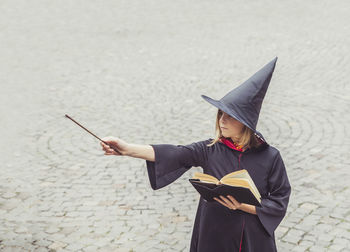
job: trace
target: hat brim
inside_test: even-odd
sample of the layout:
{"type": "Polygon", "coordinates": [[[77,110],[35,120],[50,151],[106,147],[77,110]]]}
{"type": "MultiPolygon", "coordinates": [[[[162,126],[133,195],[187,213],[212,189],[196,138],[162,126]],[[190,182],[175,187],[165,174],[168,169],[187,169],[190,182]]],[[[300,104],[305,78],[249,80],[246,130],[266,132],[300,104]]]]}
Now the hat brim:
{"type": "Polygon", "coordinates": [[[252,129],[249,125],[231,110],[225,105],[218,100],[215,100],[207,96],[203,95],[201,95],[202,98],[214,106],[223,111],[243,124],[249,128],[253,131],[256,132],[256,130],[252,129]]]}

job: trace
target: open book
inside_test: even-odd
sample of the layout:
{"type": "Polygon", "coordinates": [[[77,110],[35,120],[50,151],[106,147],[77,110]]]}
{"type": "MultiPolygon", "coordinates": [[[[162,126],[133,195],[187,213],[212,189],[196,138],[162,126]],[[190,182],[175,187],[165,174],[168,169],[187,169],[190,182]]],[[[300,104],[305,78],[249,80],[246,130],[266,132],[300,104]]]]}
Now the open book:
{"type": "Polygon", "coordinates": [[[261,206],[261,196],[258,190],[250,176],[247,170],[243,169],[228,174],[223,177],[219,180],[213,176],[207,174],[196,172],[191,180],[189,179],[190,182],[201,195],[204,199],[211,202],[216,200],[212,199],[215,197],[220,199],[220,195],[226,196],[231,195],[239,202],[253,205],[257,206],[261,206]]]}

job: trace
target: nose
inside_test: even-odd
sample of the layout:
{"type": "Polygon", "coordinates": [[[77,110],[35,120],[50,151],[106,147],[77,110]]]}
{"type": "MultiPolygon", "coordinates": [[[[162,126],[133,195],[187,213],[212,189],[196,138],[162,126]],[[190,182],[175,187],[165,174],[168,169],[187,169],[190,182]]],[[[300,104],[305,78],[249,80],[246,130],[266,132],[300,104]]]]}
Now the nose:
{"type": "Polygon", "coordinates": [[[225,114],[221,115],[220,120],[221,123],[224,123],[226,121],[226,117],[223,115],[225,114]]]}
{"type": "Polygon", "coordinates": [[[225,113],[222,113],[221,115],[221,119],[224,119],[228,117],[229,116],[225,113]]]}

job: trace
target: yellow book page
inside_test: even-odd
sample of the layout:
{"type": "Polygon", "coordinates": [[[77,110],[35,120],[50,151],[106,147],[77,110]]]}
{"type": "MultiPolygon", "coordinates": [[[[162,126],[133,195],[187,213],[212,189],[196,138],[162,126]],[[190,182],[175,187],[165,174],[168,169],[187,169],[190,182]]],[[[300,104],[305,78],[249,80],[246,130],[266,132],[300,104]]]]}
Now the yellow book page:
{"type": "Polygon", "coordinates": [[[211,182],[216,184],[220,181],[218,179],[213,176],[210,176],[212,175],[202,173],[196,172],[193,177],[193,179],[200,179],[200,181],[207,182],[211,182]]]}
{"type": "Polygon", "coordinates": [[[253,193],[255,193],[258,197],[260,200],[261,196],[258,189],[257,188],[254,182],[250,176],[249,173],[243,174],[244,173],[240,174],[243,176],[241,177],[248,180],[251,187],[253,193]]]}
{"type": "Polygon", "coordinates": [[[250,189],[250,190],[259,202],[261,202],[261,198],[260,194],[258,190],[256,192],[254,189],[254,185],[253,187],[248,179],[238,178],[228,178],[223,181],[222,182],[229,185],[235,186],[239,186],[244,187],[250,189]]]}
{"type": "Polygon", "coordinates": [[[250,186],[248,180],[243,179],[239,178],[240,179],[234,178],[227,178],[220,182],[222,182],[222,183],[231,185],[236,186],[240,186],[248,188],[250,188],[250,186]]]}
{"type": "Polygon", "coordinates": [[[249,175],[247,171],[248,170],[243,169],[241,170],[240,170],[233,172],[230,173],[221,178],[221,180],[228,178],[246,177],[246,175],[249,175]]]}
{"type": "Polygon", "coordinates": [[[249,184],[253,193],[258,196],[259,200],[261,197],[260,193],[251,177],[246,169],[243,169],[238,171],[230,173],[224,176],[221,180],[228,178],[243,178],[248,180],[249,182],[249,184]]]}

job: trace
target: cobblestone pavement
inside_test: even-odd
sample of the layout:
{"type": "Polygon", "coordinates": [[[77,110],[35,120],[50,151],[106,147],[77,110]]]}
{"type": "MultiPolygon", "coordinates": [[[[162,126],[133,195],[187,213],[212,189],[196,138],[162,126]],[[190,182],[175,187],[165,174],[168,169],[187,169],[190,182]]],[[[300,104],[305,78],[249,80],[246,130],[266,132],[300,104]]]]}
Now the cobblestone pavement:
{"type": "Polygon", "coordinates": [[[350,87],[349,83],[350,23],[348,1],[250,1],[16,1],[2,0],[0,7],[0,61],[1,105],[0,234],[0,251],[188,251],[194,218],[199,196],[187,181],[199,167],[193,167],[179,179],[167,187],[154,191],[150,187],[144,160],[104,155],[97,140],[64,117],[66,113],[100,136],[117,136],[129,142],[143,144],[160,143],[187,144],[214,136],[215,108],[200,98],[201,93],[218,99],[249,77],[275,56],[279,57],[274,75],[262,107],[258,127],[269,142],[280,150],[285,162],[292,188],[288,213],[276,231],[276,240],[279,251],[346,251],[350,246],[350,166],[350,138],[346,128],[350,123],[350,87]]]}

